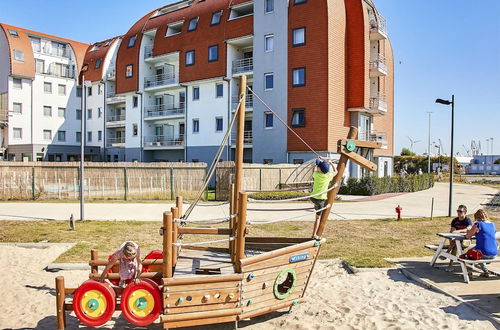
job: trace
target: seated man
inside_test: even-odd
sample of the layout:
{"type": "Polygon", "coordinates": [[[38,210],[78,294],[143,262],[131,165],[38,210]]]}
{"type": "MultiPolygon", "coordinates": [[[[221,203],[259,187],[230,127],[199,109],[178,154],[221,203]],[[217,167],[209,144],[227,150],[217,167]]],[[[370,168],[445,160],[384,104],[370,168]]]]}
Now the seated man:
{"type": "MultiPolygon", "coordinates": [[[[471,219],[466,216],[467,212],[467,207],[464,205],[459,205],[457,209],[457,216],[451,221],[450,228],[450,233],[459,233],[464,234],[471,228],[473,224],[471,219]]],[[[457,252],[456,242],[454,240],[450,240],[449,248],[448,248],[447,252],[452,254],[456,254],[457,252]]],[[[451,266],[453,262],[451,259],[447,270],[451,272],[451,266]]]]}

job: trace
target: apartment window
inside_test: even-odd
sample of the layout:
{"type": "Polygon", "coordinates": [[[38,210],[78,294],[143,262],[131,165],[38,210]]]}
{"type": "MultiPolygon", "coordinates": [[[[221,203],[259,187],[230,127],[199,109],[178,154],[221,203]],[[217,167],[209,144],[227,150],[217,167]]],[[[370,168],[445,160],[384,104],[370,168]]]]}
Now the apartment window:
{"type": "Polygon", "coordinates": [[[14,37],[19,38],[19,36],[18,32],[14,30],[8,29],[9,34],[14,37]]]}
{"type": "Polygon", "coordinates": [[[301,108],[297,109],[293,109],[292,112],[292,119],[291,123],[292,127],[304,127],[305,125],[305,110],[304,108],[301,108]]]}
{"type": "Polygon", "coordinates": [[[198,87],[193,87],[193,101],[195,100],[199,100],[200,96],[200,88],[198,87]]]}
{"type": "Polygon", "coordinates": [[[102,132],[100,129],[98,132],[98,141],[102,141],[102,132]]]}
{"type": "Polygon", "coordinates": [[[137,96],[133,96],[133,107],[136,108],[138,107],[138,98],[137,96]]]}
{"type": "Polygon", "coordinates": [[[242,5],[234,6],[231,10],[230,14],[229,19],[235,19],[253,14],[253,2],[249,3],[243,4],[242,5]]]}
{"type": "Polygon", "coordinates": [[[216,117],[216,131],[219,132],[223,130],[223,118],[221,117],[216,117]]]}
{"type": "Polygon", "coordinates": [[[82,116],[81,111],[81,109],[76,109],[76,120],[81,120],[82,116]]]}
{"type": "Polygon", "coordinates": [[[211,22],[211,26],[220,24],[221,20],[222,12],[222,10],[218,11],[217,11],[212,14],[211,22]]]}
{"type": "Polygon", "coordinates": [[[194,50],[190,50],[185,53],[185,64],[186,66],[190,66],[195,64],[195,52],[194,50]]]}
{"type": "Polygon", "coordinates": [[[294,0],[294,5],[302,4],[307,2],[307,0],[294,0]]]}
{"type": "Polygon", "coordinates": [[[98,118],[101,118],[102,116],[102,109],[100,106],[98,109],[98,118]]]}
{"type": "Polygon", "coordinates": [[[92,109],[87,109],[87,119],[92,119],[92,109]]]}
{"type": "Polygon", "coordinates": [[[263,76],[265,76],[265,90],[269,90],[273,89],[274,81],[274,77],[273,73],[267,73],[263,76]]]}
{"type": "Polygon", "coordinates": [[[13,128],[13,138],[16,139],[22,139],[22,128],[13,128]]]}
{"type": "Polygon", "coordinates": [[[218,45],[212,45],[214,46],[209,46],[208,51],[208,61],[210,62],[219,60],[218,59],[218,45]]]}
{"type": "Polygon", "coordinates": [[[302,28],[297,28],[292,30],[292,45],[295,46],[300,46],[305,45],[306,41],[305,36],[305,27],[300,27],[302,28]]]}
{"type": "Polygon", "coordinates": [[[42,74],[45,73],[45,60],[35,59],[35,63],[36,73],[42,74]]]}
{"type": "Polygon", "coordinates": [[[138,124],[133,124],[132,127],[132,132],[133,136],[137,136],[138,134],[138,124]]]}
{"type": "Polygon", "coordinates": [[[61,95],[66,95],[66,85],[63,85],[59,84],[58,87],[58,94],[61,95]]]}
{"type": "Polygon", "coordinates": [[[52,93],[52,83],[48,82],[44,82],[44,92],[47,93],[52,93]]]}
{"type": "Polygon", "coordinates": [[[172,23],[168,25],[165,37],[167,37],[179,34],[181,33],[182,28],[184,21],[177,21],[179,22],[172,23]]]}
{"type": "Polygon", "coordinates": [[[93,132],[89,131],[87,133],[87,142],[92,142],[92,133],[93,132]]]}
{"type": "Polygon", "coordinates": [[[101,65],[101,59],[97,59],[95,63],[95,69],[99,69],[101,65]]]}
{"type": "Polygon", "coordinates": [[[297,68],[292,70],[292,86],[294,87],[298,87],[303,86],[306,84],[305,72],[305,68],[297,68]]]}
{"type": "Polygon", "coordinates": [[[57,133],[58,141],[61,142],[65,142],[66,140],[66,131],[58,131],[57,133]]]}
{"type": "Polygon", "coordinates": [[[274,39],[274,35],[272,34],[265,36],[265,51],[268,52],[272,51],[273,49],[274,39]]]}
{"type": "Polygon", "coordinates": [[[216,84],[216,97],[218,98],[223,97],[223,84],[216,84]]]}
{"type": "Polygon", "coordinates": [[[82,97],[82,88],[81,86],[77,86],[76,89],[76,96],[78,97],[82,97]]]}
{"type": "Polygon", "coordinates": [[[193,133],[198,133],[199,131],[199,119],[193,119],[193,133]]]}
{"type": "Polygon", "coordinates": [[[274,0],[265,0],[265,13],[269,13],[273,12],[274,8],[274,0]]]}
{"type": "Polygon", "coordinates": [[[13,112],[15,113],[22,114],[22,103],[13,103],[13,112]]]}
{"type": "Polygon", "coordinates": [[[22,89],[22,79],[17,78],[13,78],[13,88],[18,89],[22,89]]]}
{"type": "Polygon", "coordinates": [[[194,17],[196,18],[192,18],[189,22],[187,31],[190,32],[196,30],[199,18],[200,17],[194,17]]]}
{"type": "Polygon", "coordinates": [[[137,35],[134,35],[130,37],[128,43],[128,48],[134,47],[135,46],[135,42],[136,42],[137,35]]]}
{"type": "Polygon", "coordinates": [[[24,61],[24,52],[19,50],[14,50],[14,59],[18,61],[24,61]]]}
{"type": "Polygon", "coordinates": [[[92,96],[92,86],[88,86],[90,87],[87,87],[87,96],[92,96]]]}
{"type": "Polygon", "coordinates": [[[126,66],[126,78],[131,78],[133,75],[133,66],[134,65],[130,64],[126,66]]]}
{"type": "Polygon", "coordinates": [[[64,108],[59,107],[58,110],[58,117],[63,118],[65,118],[65,113],[66,109],[64,108]]]}
{"type": "Polygon", "coordinates": [[[49,117],[53,116],[52,115],[52,107],[50,106],[44,106],[43,108],[43,112],[44,116],[49,117]]]}
{"type": "Polygon", "coordinates": [[[76,132],[75,139],[75,140],[77,143],[81,143],[81,132],[76,132]]]}
{"type": "Polygon", "coordinates": [[[51,130],[43,130],[43,139],[46,140],[51,140],[52,138],[52,134],[51,130]]]}
{"type": "Polygon", "coordinates": [[[273,120],[274,120],[272,112],[265,112],[264,115],[265,122],[264,125],[265,128],[272,128],[273,126],[273,120]]]}
{"type": "Polygon", "coordinates": [[[100,84],[97,85],[98,89],[98,95],[102,95],[103,88],[104,87],[100,84]]]}

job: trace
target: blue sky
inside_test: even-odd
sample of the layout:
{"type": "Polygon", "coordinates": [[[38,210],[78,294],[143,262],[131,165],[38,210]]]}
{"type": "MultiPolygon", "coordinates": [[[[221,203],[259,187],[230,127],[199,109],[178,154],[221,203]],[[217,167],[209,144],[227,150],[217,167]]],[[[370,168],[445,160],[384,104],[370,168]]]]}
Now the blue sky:
{"type": "MultiPolygon", "coordinates": [[[[500,154],[500,20],[498,16],[500,9],[500,0],[483,0],[479,1],[465,0],[423,0],[419,1],[405,0],[374,0],[380,12],[386,18],[395,58],[395,154],[399,153],[402,147],[410,147],[409,138],[422,141],[414,144],[414,151],[421,154],[427,150],[428,128],[428,111],[433,111],[431,119],[432,141],[441,140],[445,151],[449,154],[451,107],[433,103],[436,98],[451,99],[451,94],[455,94],[455,150],[465,155],[464,144],[468,149],[472,140],[481,141],[483,154],[487,152],[487,139],[493,137],[494,153],[500,154]]],[[[13,1],[2,0],[0,6],[0,21],[11,24],[84,42],[90,43],[125,33],[135,21],[148,12],[173,1],[163,0],[133,1],[127,0],[86,1],[84,7],[78,1],[45,0],[42,6],[35,0],[13,1]]]]}

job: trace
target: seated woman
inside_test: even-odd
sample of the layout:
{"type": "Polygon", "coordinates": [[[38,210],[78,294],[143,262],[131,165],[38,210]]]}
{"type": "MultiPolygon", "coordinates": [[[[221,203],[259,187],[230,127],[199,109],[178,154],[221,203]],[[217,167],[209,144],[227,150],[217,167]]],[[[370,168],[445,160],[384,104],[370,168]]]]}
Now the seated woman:
{"type": "MultiPolygon", "coordinates": [[[[469,238],[476,236],[476,245],[473,250],[480,251],[482,255],[482,259],[495,259],[498,254],[498,247],[495,239],[496,229],[494,223],[490,222],[488,215],[485,210],[479,209],[474,215],[474,220],[477,222],[466,232],[466,237],[469,238]]],[[[488,270],[485,264],[479,264],[479,266],[483,271],[486,276],[488,274],[488,270]]]]}

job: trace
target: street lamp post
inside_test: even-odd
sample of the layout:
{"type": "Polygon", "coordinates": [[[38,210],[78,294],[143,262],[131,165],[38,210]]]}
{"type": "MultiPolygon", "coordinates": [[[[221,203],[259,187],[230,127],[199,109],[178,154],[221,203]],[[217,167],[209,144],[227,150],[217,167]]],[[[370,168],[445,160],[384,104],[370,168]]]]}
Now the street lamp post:
{"type": "Polygon", "coordinates": [[[81,90],[81,131],[80,142],[81,146],[80,151],[80,178],[79,182],[80,188],[80,195],[79,193],[80,201],[80,220],[82,221],[85,219],[84,214],[84,156],[85,140],[86,118],[86,114],[85,110],[86,106],[86,91],[85,87],[90,83],[85,81],[84,75],[82,75],[81,90]]]}
{"type": "Polygon", "coordinates": [[[454,164],[454,153],[453,149],[454,145],[454,95],[452,95],[451,101],[447,100],[439,99],[439,98],[434,101],[437,103],[447,105],[451,105],[451,141],[450,164],[450,173],[449,194],[449,209],[448,216],[451,217],[452,213],[452,200],[453,186],[454,164]]]}
{"type": "Polygon", "coordinates": [[[432,112],[428,112],[429,117],[428,124],[428,173],[431,173],[431,160],[430,156],[431,144],[431,116],[432,112]]]}

